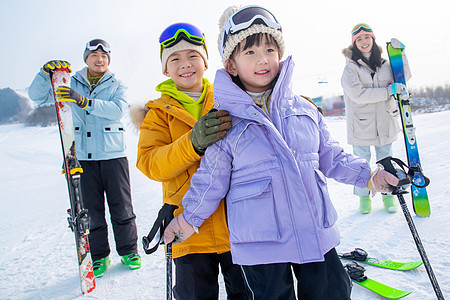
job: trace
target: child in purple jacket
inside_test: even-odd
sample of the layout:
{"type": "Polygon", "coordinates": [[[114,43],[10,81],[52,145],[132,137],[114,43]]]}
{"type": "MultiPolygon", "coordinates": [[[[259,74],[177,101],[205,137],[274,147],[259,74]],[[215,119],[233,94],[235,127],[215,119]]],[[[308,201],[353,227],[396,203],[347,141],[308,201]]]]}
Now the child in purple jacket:
{"type": "Polygon", "coordinates": [[[227,9],[221,19],[221,35],[219,41],[219,48],[225,68],[217,71],[214,84],[215,105],[217,109],[228,110],[233,119],[233,125],[226,137],[208,148],[197,171],[192,177],[190,189],[183,198],[184,212],[172,220],[164,234],[165,242],[181,241],[190,237],[214,211],[222,198],[226,199],[228,221],[233,262],[240,265],[249,291],[253,299],[295,299],[292,271],[298,280],[297,293],[299,299],[350,299],[351,283],[334,249],[339,243],[339,233],[336,225],[337,213],[331,202],[327,189],[326,176],[344,183],[383,192],[390,192],[390,186],[399,183],[397,178],[381,169],[371,172],[369,164],[365,160],[343,151],[337,142],[332,139],[320,113],[309,100],[293,94],[291,88],[293,60],[289,57],[281,63],[284,51],[284,42],[280,24],[268,10],[258,6],[248,6],[240,9],[234,6],[227,9]]]}

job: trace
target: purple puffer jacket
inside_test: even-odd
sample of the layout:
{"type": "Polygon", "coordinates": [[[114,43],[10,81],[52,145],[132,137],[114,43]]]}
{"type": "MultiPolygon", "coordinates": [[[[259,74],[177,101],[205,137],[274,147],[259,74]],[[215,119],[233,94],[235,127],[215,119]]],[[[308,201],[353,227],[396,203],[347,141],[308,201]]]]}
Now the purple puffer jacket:
{"type": "Polygon", "coordinates": [[[339,232],[335,223],[338,217],[327,190],[326,176],[347,184],[365,187],[370,177],[370,166],[366,161],[347,153],[332,139],[320,113],[310,102],[291,93],[291,80],[294,63],[290,57],[284,63],[271,98],[270,119],[252,100],[249,95],[233,83],[227,72],[223,69],[217,71],[214,84],[215,108],[228,110],[233,118],[233,126],[224,139],[209,147],[201,161],[201,165],[191,180],[191,188],[183,197],[184,216],[187,222],[198,227],[215,211],[221,199],[226,198],[227,213],[233,262],[242,265],[251,265],[286,262],[303,263],[324,261],[324,254],[339,244],[339,232]]]}

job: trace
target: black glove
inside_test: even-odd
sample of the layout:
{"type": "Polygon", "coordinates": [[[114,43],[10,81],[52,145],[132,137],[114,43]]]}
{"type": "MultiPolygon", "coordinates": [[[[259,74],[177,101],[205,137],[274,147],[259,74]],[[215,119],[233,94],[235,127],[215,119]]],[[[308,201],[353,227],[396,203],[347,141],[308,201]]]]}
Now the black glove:
{"type": "Polygon", "coordinates": [[[88,106],[89,102],[88,98],[81,95],[74,90],[68,87],[64,86],[59,86],[56,91],[55,93],[58,100],[62,102],[72,102],[77,104],[80,108],[84,109],[88,106]]]}
{"type": "Polygon", "coordinates": [[[211,145],[225,137],[227,131],[231,129],[232,125],[231,123],[232,119],[229,115],[228,111],[222,110],[218,111],[215,109],[213,109],[198,120],[195,124],[192,130],[191,135],[191,141],[195,150],[199,155],[203,155],[207,147],[211,145]]]}
{"type": "Polygon", "coordinates": [[[65,68],[69,69],[69,72],[72,72],[70,68],[72,66],[67,61],[59,60],[52,60],[47,62],[43,65],[42,70],[47,74],[49,74],[57,69],[61,68],[65,68]]]}

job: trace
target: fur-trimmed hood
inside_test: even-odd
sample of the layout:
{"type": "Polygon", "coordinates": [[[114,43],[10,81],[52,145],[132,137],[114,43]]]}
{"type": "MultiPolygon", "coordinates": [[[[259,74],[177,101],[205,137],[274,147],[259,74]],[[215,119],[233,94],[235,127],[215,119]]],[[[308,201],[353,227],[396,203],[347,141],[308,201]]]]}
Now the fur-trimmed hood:
{"type": "MultiPolygon", "coordinates": [[[[353,52],[353,50],[354,46],[352,45],[351,45],[347,47],[342,50],[342,54],[347,58],[351,60],[353,52]]],[[[383,49],[382,47],[378,45],[378,47],[380,51],[380,53],[383,53],[383,49]]]]}
{"type": "Polygon", "coordinates": [[[131,122],[131,123],[138,132],[142,123],[146,115],[150,108],[144,105],[140,104],[131,104],[129,107],[129,115],[131,122]]]}

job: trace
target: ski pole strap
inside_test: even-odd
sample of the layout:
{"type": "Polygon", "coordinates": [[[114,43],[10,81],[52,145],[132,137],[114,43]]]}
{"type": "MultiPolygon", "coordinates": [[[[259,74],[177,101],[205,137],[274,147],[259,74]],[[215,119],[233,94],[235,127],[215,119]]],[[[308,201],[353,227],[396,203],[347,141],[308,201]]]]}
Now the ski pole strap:
{"type": "Polygon", "coordinates": [[[423,188],[429,185],[430,181],[429,178],[424,175],[421,166],[419,165],[412,167],[407,166],[402,160],[389,156],[376,162],[383,166],[386,171],[396,176],[397,172],[392,162],[395,162],[403,171],[407,176],[406,178],[400,179],[398,186],[402,186],[404,185],[411,184],[419,188],[423,188]],[[420,173],[424,180],[424,184],[420,185],[416,184],[413,180],[416,173],[420,173]],[[405,170],[406,167],[408,171],[405,170]]]}
{"type": "Polygon", "coordinates": [[[144,250],[146,254],[150,254],[154,252],[158,249],[159,245],[163,243],[164,230],[169,223],[174,217],[173,213],[179,206],[165,203],[158,213],[158,216],[153,225],[148,235],[143,237],[142,241],[144,250]],[[153,247],[149,248],[150,243],[152,242],[156,235],[158,231],[160,232],[159,239],[157,243],[153,247]]]}
{"type": "Polygon", "coordinates": [[[179,207],[175,205],[172,205],[165,203],[158,213],[158,216],[153,225],[148,235],[143,237],[143,240],[142,240],[145,253],[150,254],[156,251],[161,243],[163,245],[163,235],[165,228],[168,224],[173,218],[173,211],[179,207]],[[158,231],[160,232],[159,239],[153,248],[149,248],[150,243],[152,242],[156,235],[158,231]]]}

